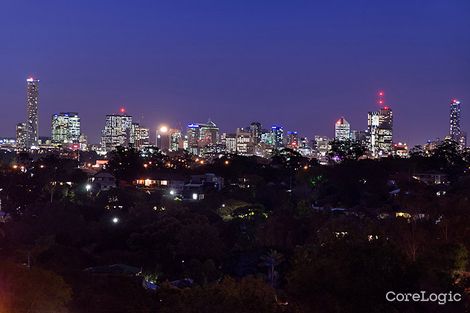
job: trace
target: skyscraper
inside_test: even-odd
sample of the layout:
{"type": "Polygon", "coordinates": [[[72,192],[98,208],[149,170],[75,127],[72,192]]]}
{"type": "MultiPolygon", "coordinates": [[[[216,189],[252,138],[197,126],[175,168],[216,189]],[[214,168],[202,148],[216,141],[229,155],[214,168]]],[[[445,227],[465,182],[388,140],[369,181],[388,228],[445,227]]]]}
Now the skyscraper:
{"type": "Polygon", "coordinates": [[[385,93],[379,90],[377,104],[381,107],[377,112],[368,112],[368,127],[367,131],[368,143],[368,148],[374,158],[391,156],[393,149],[393,114],[391,108],[385,104],[385,93]]]}
{"type": "Polygon", "coordinates": [[[369,149],[371,152],[373,157],[385,157],[391,155],[393,147],[393,115],[392,110],[387,106],[383,106],[379,111],[373,112],[368,112],[368,125],[369,145],[369,149]]]}
{"type": "Polygon", "coordinates": [[[121,111],[122,114],[112,114],[106,116],[105,126],[102,132],[102,138],[101,142],[102,150],[106,151],[106,152],[114,150],[117,146],[123,146],[127,147],[130,143],[132,128],[132,116],[126,115],[124,110],[121,111]]]}
{"type": "Polygon", "coordinates": [[[461,109],[460,105],[461,103],[458,99],[453,99],[450,104],[450,130],[449,135],[451,139],[458,143],[461,149],[466,149],[466,133],[461,130],[461,109]]]}
{"type": "Polygon", "coordinates": [[[16,126],[16,149],[20,151],[25,150],[26,148],[26,142],[27,130],[26,123],[18,123],[16,126]]]}
{"type": "Polygon", "coordinates": [[[252,135],[251,129],[237,128],[236,135],[236,153],[240,155],[249,156],[253,155],[254,151],[254,139],[252,135]]]}
{"type": "Polygon", "coordinates": [[[261,123],[257,122],[252,122],[249,127],[252,139],[253,144],[255,145],[261,142],[261,138],[262,130],[261,123]]]}
{"type": "Polygon", "coordinates": [[[315,145],[315,152],[316,158],[320,164],[324,165],[328,164],[328,156],[330,152],[331,149],[330,140],[328,137],[324,136],[316,136],[314,137],[315,145]]]}
{"type": "Polygon", "coordinates": [[[156,130],[156,146],[161,150],[165,152],[174,152],[180,150],[178,149],[183,149],[183,138],[182,133],[180,129],[170,128],[166,126],[162,126],[156,130]]]}
{"type": "Polygon", "coordinates": [[[38,80],[31,77],[27,79],[27,115],[26,128],[25,145],[27,149],[38,145],[38,113],[39,91],[39,80],[38,80]]]}
{"type": "Polygon", "coordinates": [[[59,144],[78,143],[81,133],[80,116],[79,118],[78,113],[72,112],[63,112],[52,115],[51,130],[52,143],[59,144]]]}
{"type": "Polygon", "coordinates": [[[284,147],[284,131],[282,127],[280,126],[272,126],[271,131],[273,138],[273,145],[275,149],[280,149],[284,147]]]}
{"type": "Polygon", "coordinates": [[[287,147],[291,149],[296,150],[299,148],[299,139],[298,132],[296,131],[288,131],[287,134],[287,138],[286,143],[287,147]]]}
{"type": "Polygon", "coordinates": [[[169,132],[170,140],[170,144],[169,151],[178,151],[178,150],[183,148],[183,138],[182,133],[180,129],[176,129],[170,128],[169,132]]]}
{"type": "Polygon", "coordinates": [[[453,99],[450,104],[450,130],[449,134],[452,139],[457,142],[459,142],[461,137],[461,127],[460,123],[461,115],[460,101],[456,100],[458,99],[453,99]]]}
{"type": "Polygon", "coordinates": [[[132,123],[131,127],[131,131],[130,142],[131,146],[136,149],[140,149],[146,147],[150,145],[150,131],[149,129],[142,126],[138,123],[132,123]]]}
{"type": "Polygon", "coordinates": [[[350,139],[351,137],[351,132],[350,125],[347,120],[343,117],[342,117],[336,121],[335,126],[335,139],[339,141],[345,141],[350,139]]]}
{"type": "Polygon", "coordinates": [[[197,155],[202,154],[208,150],[210,150],[219,143],[219,127],[213,122],[209,120],[207,123],[203,123],[189,124],[187,129],[188,145],[188,150],[192,153],[197,155]]]}

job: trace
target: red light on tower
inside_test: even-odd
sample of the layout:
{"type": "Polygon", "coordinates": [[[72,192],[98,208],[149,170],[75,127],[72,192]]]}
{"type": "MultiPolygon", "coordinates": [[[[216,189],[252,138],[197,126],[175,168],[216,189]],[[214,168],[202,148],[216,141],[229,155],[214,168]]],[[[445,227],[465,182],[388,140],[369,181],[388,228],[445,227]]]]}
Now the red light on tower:
{"type": "Polygon", "coordinates": [[[379,92],[378,90],[377,97],[377,104],[381,107],[383,107],[385,104],[385,95],[384,91],[380,90],[379,92]]]}
{"type": "Polygon", "coordinates": [[[120,109],[120,113],[125,113],[126,111],[124,107],[121,107],[120,109]]]}

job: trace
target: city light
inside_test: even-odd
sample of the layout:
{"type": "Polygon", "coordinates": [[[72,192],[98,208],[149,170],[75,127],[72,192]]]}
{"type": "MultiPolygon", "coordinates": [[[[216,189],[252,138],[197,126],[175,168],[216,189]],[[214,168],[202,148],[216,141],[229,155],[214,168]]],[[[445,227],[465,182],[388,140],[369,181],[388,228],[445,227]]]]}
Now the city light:
{"type": "Polygon", "coordinates": [[[91,190],[92,189],[92,185],[90,184],[86,184],[85,188],[87,192],[91,190]]]}
{"type": "Polygon", "coordinates": [[[166,126],[161,126],[159,130],[160,130],[161,133],[167,133],[168,131],[168,127],[166,126]]]}
{"type": "Polygon", "coordinates": [[[117,217],[113,217],[112,219],[112,223],[115,224],[119,223],[120,219],[117,217]]]}

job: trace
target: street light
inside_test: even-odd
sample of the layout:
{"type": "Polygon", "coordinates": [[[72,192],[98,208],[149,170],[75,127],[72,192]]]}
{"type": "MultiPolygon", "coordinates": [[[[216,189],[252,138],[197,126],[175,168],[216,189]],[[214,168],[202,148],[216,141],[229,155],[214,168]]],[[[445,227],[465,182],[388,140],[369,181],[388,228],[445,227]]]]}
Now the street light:
{"type": "Polygon", "coordinates": [[[112,220],[113,224],[115,224],[119,223],[119,218],[117,217],[113,217],[112,220]]]}
{"type": "Polygon", "coordinates": [[[86,184],[85,188],[88,193],[92,188],[91,184],[86,184]]]}

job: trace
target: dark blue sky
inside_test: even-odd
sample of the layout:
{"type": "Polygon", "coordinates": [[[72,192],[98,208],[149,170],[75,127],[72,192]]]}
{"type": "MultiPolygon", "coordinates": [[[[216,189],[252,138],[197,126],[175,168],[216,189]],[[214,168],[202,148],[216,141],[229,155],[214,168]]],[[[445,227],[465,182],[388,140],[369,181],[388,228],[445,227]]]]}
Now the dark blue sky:
{"type": "Polygon", "coordinates": [[[231,130],[257,119],[266,125],[277,124],[311,137],[315,134],[333,135],[333,122],[343,114],[355,130],[366,128],[367,111],[375,110],[375,93],[379,88],[386,91],[388,103],[395,111],[395,140],[404,140],[414,144],[445,135],[448,130],[448,104],[452,96],[461,99],[463,107],[463,130],[470,130],[470,74],[470,0],[326,0],[322,1],[214,0],[128,0],[32,1],[0,0],[0,19],[0,136],[13,136],[15,124],[25,118],[25,79],[30,74],[41,79],[40,120],[40,135],[50,135],[50,114],[61,111],[78,111],[82,118],[83,131],[96,143],[106,114],[116,112],[121,105],[146,126],[154,128],[163,122],[179,126],[192,122],[202,122],[210,118],[221,126],[222,130],[231,130]]]}

